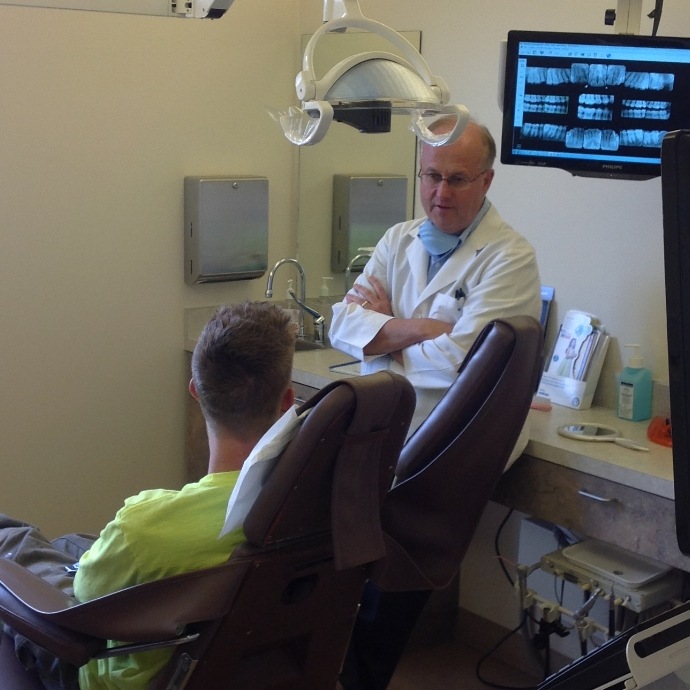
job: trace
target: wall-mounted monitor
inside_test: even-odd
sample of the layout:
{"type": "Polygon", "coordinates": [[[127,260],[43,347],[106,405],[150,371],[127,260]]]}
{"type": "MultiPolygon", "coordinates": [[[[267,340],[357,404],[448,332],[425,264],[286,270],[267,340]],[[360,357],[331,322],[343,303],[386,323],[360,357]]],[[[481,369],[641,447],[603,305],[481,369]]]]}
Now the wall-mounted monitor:
{"type": "Polygon", "coordinates": [[[501,160],[505,164],[561,168],[575,175],[628,179],[648,179],[660,175],[661,142],[668,131],[690,127],[690,38],[609,34],[526,31],[509,31],[506,47],[501,160]]]}

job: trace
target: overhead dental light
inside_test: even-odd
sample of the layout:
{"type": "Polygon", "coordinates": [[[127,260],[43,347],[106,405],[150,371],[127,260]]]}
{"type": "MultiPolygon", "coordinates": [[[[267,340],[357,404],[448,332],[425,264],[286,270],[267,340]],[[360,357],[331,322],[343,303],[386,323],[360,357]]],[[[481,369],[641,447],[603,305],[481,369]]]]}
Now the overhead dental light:
{"type": "Polygon", "coordinates": [[[426,62],[415,48],[401,35],[387,26],[363,16],[357,0],[324,0],[324,23],[309,40],[303,58],[303,66],[295,81],[297,96],[302,101],[301,108],[292,107],[277,116],[286,137],[296,145],[312,145],[322,140],[333,120],[348,124],[365,133],[389,132],[391,128],[391,116],[401,114],[411,116],[411,128],[420,139],[434,146],[450,144],[459,138],[469,119],[469,113],[464,105],[448,105],[449,91],[441,77],[432,75],[426,62]],[[378,35],[397,48],[400,55],[378,51],[365,52],[346,58],[328,70],[322,78],[317,78],[314,68],[314,51],[319,39],[329,32],[342,32],[348,29],[356,29],[378,35]],[[451,131],[438,134],[431,132],[426,123],[426,119],[444,114],[457,118],[451,131]]]}
{"type": "MultiPolygon", "coordinates": [[[[298,145],[312,145],[322,140],[333,120],[345,123],[367,133],[388,132],[391,128],[391,116],[401,114],[411,116],[410,127],[420,139],[434,146],[450,144],[459,138],[469,119],[469,113],[463,105],[448,105],[449,91],[442,78],[432,75],[424,59],[408,40],[387,26],[363,16],[357,0],[324,0],[323,24],[308,41],[303,60],[303,69],[296,77],[296,90],[303,107],[290,107],[286,112],[274,114],[288,139],[298,145]],[[348,29],[356,29],[377,35],[396,47],[401,55],[378,51],[365,52],[346,58],[330,69],[320,80],[314,72],[314,49],[319,39],[329,32],[343,32],[348,29]],[[427,125],[428,118],[443,114],[453,116],[456,121],[451,131],[438,134],[430,131],[427,125]]],[[[221,18],[235,0],[0,0],[0,5],[7,5],[188,18],[221,18]]]]}

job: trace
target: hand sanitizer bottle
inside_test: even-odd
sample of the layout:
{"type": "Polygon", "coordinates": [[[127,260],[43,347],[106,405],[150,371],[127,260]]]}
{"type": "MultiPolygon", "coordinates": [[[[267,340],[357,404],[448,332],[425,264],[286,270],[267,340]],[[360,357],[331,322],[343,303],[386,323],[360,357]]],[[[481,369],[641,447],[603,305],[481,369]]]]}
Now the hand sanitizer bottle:
{"type": "Polygon", "coordinates": [[[639,421],[651,418],[652,408],[652,375],[650,370],[644,367],[643,357],[639,353],[639,345],[635,344],[625,345],[626,348],[633,348],[634,352],[630,357],[627,366],[616,376],[618,403],[617,417],[633,421],[639,421]]]}

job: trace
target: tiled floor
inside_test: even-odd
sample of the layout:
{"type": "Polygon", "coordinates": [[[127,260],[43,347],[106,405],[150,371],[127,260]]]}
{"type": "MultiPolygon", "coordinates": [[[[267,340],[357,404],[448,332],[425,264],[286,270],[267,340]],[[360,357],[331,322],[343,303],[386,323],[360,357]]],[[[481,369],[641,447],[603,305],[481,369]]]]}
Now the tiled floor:
{"type": "MultiPolygon", "coordinates": [[[[388,690],[487,690],[491,688],[504,688],[519,689],[534,688],[539,679],[536,670],[533,676],[513,668],[497,660],[490,660],[482,665],[482,678],[489,683],[484,683],[478,679],[475,669],[480,653],[465,644],[454,642],[446,642],[425,646],[416,646],[407,652],[401,661],[388,690]]],[[[649,690],[688,690],[690,686],[690,665],[686,671],[689,680],[685,684],[676,674],[669,674],[645,686],[649,690]]]]}
{"type": "Polygon", "coordinates": [[[475,666],[481,654],[464,644],[450,641],[425,646],[417,645],[404,654],[388,690],[485,690],[490,687],[529,688],[537,684],[538,678],[514,669],[500,661],[488,660],[482,667],[482,677],[494,685],[486,685],[478,679],[475,666]]]}
{"type": "MultiPolygon", "coordinates": [[[[543,678],[543,660],[522,635],[503,636],[507,632],[495,624],[457,607],[457,594],[454,586],[433,595],[420,619],[387,690],[488,690],[492,688],[515,690],[534,689],[543,678]],[[481,681],[477,674],[477,663],[490,648],[494,650],[481,665],[481,681]]],[[[675,674],[669,674],[645,686],[650,690],[690,690],[690,664],[685,670],[688,679],[685,683],[675,674]]],[[[568,658],[554,652],[551,656],[551,673],[568,663],[568,658]]]]}

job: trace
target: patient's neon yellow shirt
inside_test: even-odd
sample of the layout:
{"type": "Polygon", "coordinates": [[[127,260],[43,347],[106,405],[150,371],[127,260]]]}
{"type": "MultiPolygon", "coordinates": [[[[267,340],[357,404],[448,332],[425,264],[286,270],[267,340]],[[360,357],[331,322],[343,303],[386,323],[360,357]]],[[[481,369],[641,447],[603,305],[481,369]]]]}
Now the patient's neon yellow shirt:
{"type": "MultiPolygon", "coordinates": [[[[84,602],[133,585],[173,575],[214,566],[225,562],[233,549],[244,540],[242,529],[237,529],[218,539],[224,522],[228,501],[239,475],[235,472],[209,474],[198,482],[186,485],[180,491],[164,490],[145,491],[127,500],[114,519],[102,531],[99,538],[81,558],[74,584],[75,597],[84,602]]],[[[172,656],[171,648],[143,653],[92,661],[80,669],[79,681],[81,690],[143,690],[172,656]]]]}

